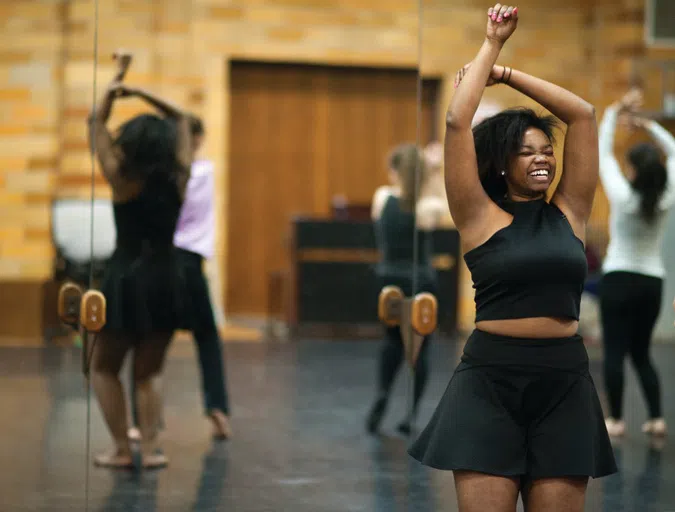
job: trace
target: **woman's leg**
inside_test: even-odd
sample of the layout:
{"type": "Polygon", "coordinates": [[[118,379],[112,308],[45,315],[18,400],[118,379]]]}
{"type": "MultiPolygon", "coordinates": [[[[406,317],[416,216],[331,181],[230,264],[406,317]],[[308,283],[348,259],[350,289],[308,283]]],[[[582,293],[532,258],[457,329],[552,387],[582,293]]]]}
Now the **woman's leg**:
{"type": "Polygon", "coordinates": [[[138,424],[137,406],[136,402],[135,381],[133,373],[134,369],[133,364],[129,366],[128,379],[129,386],[128,390],[130,405],[130,427],[128,431],[128,436],[131,441],[140,441],[140,432],[137,426],[138,424]]]}
{"type": "MultiPolygon", "coordinates": [[[[429,374],[429,347],[431,343],[431,335],[424,337],[414,368],[413,375],[413,400],[412,407],[407,417],[398,427],[399,432],[405,435],[409,435],[412,431],[418,410],[419,404],[426,388],[429,374]]],[[[420,292],[425,292],[433,294],[434,296],[438,296],[438,283],[434,272],[430,271],[429,275],[422,275],[419,287],[420,292]]]]}
{"type": "Polygon", "coordinates": [[[168,347],[172,337],[172,333],[163,333],[153,335],[142,340],[134,350],[134,372],[137,410],[141,440],[141,449],[144,467],[164,467],[168,461],[164,455],[158,452],[158,435],[161,418],[161,394],[158,387],[168,347]]]}
{"type": "Polygon", "coordinates": [[[584,512],[585,498],[588,480],[585,476],[580,478],[561,478],[539,479],[529,482],[523,490],[523,500],[526,512],[584,512]]]}
{"type": "Polygon", "coordinates": [[[650,350],[652,333],[661,308],[662,280],[650,277],[639,276],[639,286],[642,291],[639,302],[635,304],[636,309],[635,314],[636,316],[629,349],[632,363],[636,371],[648,408],[650,420],[662,420],[661,399],[661,392],[659,379],[650,357],[650,350]]]}
{"type": "Polygon", "coordinates": [[[630,283],[625,273],[610,273],[603,277],[600,290],[600,299],[603,333],[604,363],[604,379],[609,405],[608,429],[611,435],[619,435],[623,434],[622,413],[622,407],[624,384],[624,361],[626,353],[630,344],[634,313],[630,307],[630,283]]]}
{"type": "Polygon", "coordinates": [[[92,344],[92,357],[91,380],[94,391],[104,418],[114,442],[114,449],[109,453],[95,457],[95,463],[100,466],[109,467],[128,467],[132,464],[131,451],[127,434],[127,409],[124,391],[120,380],[119,375],[125,356],[133,341],[127,338],[106,333],[100,333],[92,344]]]}
{"type": "Polygon", "coordinates": [[[398,428],[399,432],[405,435],[409,435],[412,431],[417,413],[420,401],[427,384],[429,371],[429,356],[428,356],[430,341],[430,336],[426,336],[423,341],[414,369],[413,380],[413,399],[412,408],[404,420],[399,424],[398,428]]]}
{"type": "Polygon", "coordinates": [[[228,417],[230,413],[228,395],[226,383],[222,341],[218,331],[212,306],[207,282],[202,267],[203,260],[199,255],[183,250],[179,250],[188,283],[189,300],[192,314],[191,327],[193,335],[197,348],[202,380],[202,387],[206,412],[213,424],[214,437],[218,439],[226,439],[232,437],[232,431],[228,417]]]}
{"type": "Polygon", "coordinates": [[[373,433],[377,431],[382,419],[387,405],[390,392],[394,381],[403,360],[404,354],[404,347],[399,327],[387,327],[385,334],[385,339],[380,353],[380,357],[378,369],[378,393],[375,403],[372,408],[368,418],[367,427],[369,432],[373,433]]]}
{"type": "Polygon", "coordinates": [[[421,398],[426,388],[429,372],[429,354],[430,336],[426,336],[423,340],[421,348],[415,365],[414,374],[414,386],[413,409],[413,414],[416,414],[421,398]]]}
{"type": "Polygon", "coordinates": [[[520,488],[520,479],[503,477],[468,471],[453,471],[459,512],[515,512],[520,488]]]}

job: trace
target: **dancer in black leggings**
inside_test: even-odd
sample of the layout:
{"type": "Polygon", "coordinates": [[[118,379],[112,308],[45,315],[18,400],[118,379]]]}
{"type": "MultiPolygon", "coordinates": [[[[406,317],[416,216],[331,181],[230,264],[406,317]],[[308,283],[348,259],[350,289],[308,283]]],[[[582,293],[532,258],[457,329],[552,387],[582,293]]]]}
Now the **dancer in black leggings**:
{"type": "Polygon", "coordinates": [[[633,113],[641,105],[642,92],[635,88],[606,110],[600,128],[600,177],[610,204],[610,240],[603,266],[604,273],[600,287],[600,295],[605,355],[604,362],[604,376],[609,401],[610,415],[605,421],[610,436],[622,436],[626,430],[622,412],[624,381],[624,359],[628,353],[639,378],[648,407],[649,419],[643,426],[643,432],[655,435],[665,435],[666,427],[661,407],[661,394],[659,380],[649,355],[652,332],[660,311],[665,270],[661,257],[661,246],[668,210],[675,202],[675,138],[656,122],[640,118],[633,113]],[[656,141],[667,157],[666,165],[658,146],[648,143],[640,143],[628,150],[626,176],[622,173],[613,151],[615,128],[618,116],[622,113],[628,115],[634,125],[645,129],[656,141]]]}
{"type": "MultiPolygon", "coordinates": [[[[377,243],[383,257],[377,268],[378,290],[387,285],[397,285],[407,297],[423,291],[435,293],[437,288],[435,271],[431,265],[431,231],[438,225],[446,205],[440,197],[424,193],[417,201],[415,195],[416,172],[425,177],[422,153],[414,144],[406,144],[396,147],[389,160],[391,186],[378,189],[375,194],[372,207],[372,217],[375,222],[377,243]],[[414,232],[417,225],[418,231],[418,260],[414,261],[414,232]],[[413,289],[413,269],[417,271],[417,286],[413,289]]],[[[367,421],[367,430],[373,434],[377,431],[384,414],[394,380],[404,359],[404,347],[400,327],[389,327],[386,331],[378,369],[378,394],[367,421]]],[[[410,433],[419,402],[425,387],[428,375],[428,336],[423,342],[415,367],[413,407],[409,415],[399,425],[398,430],[405,435],[410,433]]]]}
{"type": "Polygon", "coordinates": [[[174,244],[178,249],[178,255],[184,269],[192,311],[191,320],[186,327],[192,331],[197,347],[202,378],[202,385],[206,415],[211,419],[215,439],[225,439],[231,437],[232,432],[228,417],[230,412],[224,367],[222,343],[217,327],[207,282],[203,269],[204,260],[213,257],[215,242],[215,214],[213,201],[214,179],[214,169],[211,161],[197,157],[205,133],[201,120],[193,116],[191,124],[191,133],[193,138],[194,158],[184,204],[181,213],[174,238],[174,244]]]}

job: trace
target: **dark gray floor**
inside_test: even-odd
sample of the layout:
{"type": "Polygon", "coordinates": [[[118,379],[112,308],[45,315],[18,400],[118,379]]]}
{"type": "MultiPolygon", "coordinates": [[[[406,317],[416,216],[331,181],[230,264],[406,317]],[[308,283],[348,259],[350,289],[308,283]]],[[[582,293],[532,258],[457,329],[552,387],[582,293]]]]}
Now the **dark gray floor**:
{"type": "MultiPolygon", "coordinates": [[[[144,511],[329,512],[350,511],[395,512],[456,511],[452,475],[423,468],[406,455],[406,441],[394,434],[394,428],[404,412],[408,387],[403,379],[398,379],[397,394],[400,398],[388,414],[382,439],[372,439],[363,433],[363,419],[372,398],[377,342],[305,342],[285,344],[232,344],[227,346],[229,379],[235,416],[235,439],[215,445],[209,441],[209,426],[202,415],[196,364],[190,345],[173,349],[166,373],[166,428],[163,447],[170,458],[170,468],[137,476],[93,468],[87,450],[87,397],[77,349],[0,349],[0,455],[4,465],[0,478],[0,511],[144,511]],[[88,497],[85,483],[89,469],[88,497]]],[[[675,512],[675,444],[667,443],[660,449],[651,448],[638,428],[646,412],[629,370],[627,407],[629,434],[616,449],[621,474],[590,483],[587,511],[675,512]]],[[[432,378],[421,412],[422,423],[427,420],[443,392],[460,348],[451,342],[434,343],[432,378]]],[[[663,379],[665,409],[671,426],[675,426],[675,346],[657,346],[654,354],[663,379]]],[[[91,404],[91,447],[94,453],[108,447],[108,436],[95,403],[91,404]]],[[[591,350],[596,378],[599,383],[597,350],[591,350]]]]}

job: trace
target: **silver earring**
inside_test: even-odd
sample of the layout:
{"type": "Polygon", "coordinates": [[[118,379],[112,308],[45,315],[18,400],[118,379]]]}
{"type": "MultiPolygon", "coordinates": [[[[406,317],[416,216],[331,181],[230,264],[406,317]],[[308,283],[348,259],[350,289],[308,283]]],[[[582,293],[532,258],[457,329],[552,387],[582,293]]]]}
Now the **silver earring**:
{"type": "Polygon", "coordinates": [[[507,173],[503,170],[501,172],[502,177],[503,176],[507,173]]]}

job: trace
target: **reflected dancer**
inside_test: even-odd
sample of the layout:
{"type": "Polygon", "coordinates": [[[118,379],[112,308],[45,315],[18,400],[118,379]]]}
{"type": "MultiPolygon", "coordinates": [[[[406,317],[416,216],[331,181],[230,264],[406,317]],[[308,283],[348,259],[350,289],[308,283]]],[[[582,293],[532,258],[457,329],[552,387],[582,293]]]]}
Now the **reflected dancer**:
{"type": "Polygon", "coordinates": [[[140,478],[137,476],[124,473],[115,473],[113,476],[113,485],[110,493],[103,503],[97,510],[97,512],[123,512],[130,511],[157,512],[158,508],[157,502],[158,500],[159,474],[147,474],[140,478]]]}
{"type": "MultiPolygon", "coordinates": [[[[183,328],[192,332],[197,349],[202,381],[202,389],[206,414],[212,422],[214,438],[220,440],[228,439],[233,435],[229,419],[230,412],[223,356],[223,344],[218,331],[206,277],[203,269],[205,261],[213,256],[215,243],[214,178],[213,162],[197,156],[203,142],[205,132],[202,120],[195,116],[191,116],[190,125],[192,140],[193,161],[184,201],[174,237],[174,244],[177,249],[177,256],[185,277],[190,308],[183,328]]],[[[140,440],[140,433],[137,428],[130,428],[129,437],[134,440],[140,440]]],[[[138,425],[135,403],[132,401],[135,425],[138,425]]]]}
{"type": "MultiPolygon", "coordinates": [[[[376,269],[378,291],[388,285],[398,286],[406,297],[423,291],[436,294],[437,278],[432,263],[431,233],[439,224],[446,207],[445,202],[436,195],[427,194],[416,197],[415,186],[418,171],[425,178],[423,154],[415,144],[404,144],[394,150],[389,159],[390,185],[381,187],[374,194],[371,215],[375,224],[376,242],[382,258],[376,269]],[[414,261],[414,230],[419,229],[418,260],[414,261]],[[419,277],[418,289],[413,290],[413,273],[416,269],[419,277]]],[[[378,368],[378,393],[367,420],[367,429],[371,434],[378,431],[386,409],[393,384],[404,358],[404,347],[400,326],[386,328],[385,340],[381,350],[378,368]]],[[[423,393],[428,375],[428,351],[429,339],[428,335],[423,342],[414,370],[414,387],[413,408],[397,427],[400,433],[408,436],[412,429],[419,402],[423,393]]],[[[422,183],[421,190],[429,192],[429,188],[422,183]]]]}
{"type": "Polygon", "coordinates": [[[649,440],[646,452],[641,453],[633,447],[625,446],[618,442],[614,446],[616,461],[621,471],[603,481],[602,490],[603,498],[602,511],[607,512],[664,512],[661,494],[661,485],[664,478],[662,462],[665,439],[661,437],[654,437],[649,440]],[[642,458],[644,453],[644,461],[641,472],[634,471],[638,465],[637,457],[642,458]]]}
{"type": "Polygon", "coordinates": [[[223,501],[227,466],[228,462],[227,457],[227,453],[222,445],[215,445],[209,452],[204,455],[203,464],[196,496],[195,502],[192,508],[193,512],[200,512],[208,510],[217,510],[224,506],[224,499],[223,501]]]}
{"type": "Polygon", "coordinates": [[[181,326],[185,311],[185,288],[173,243],[173,238],[190,173],[192,154],[189,118],[186,113],[146,91],[129,87],[119,81],[131,59],[130,54],[118,59],[120,70],[110,84],[100,104],[90,118],[90,138],[104,176],[111,188],[117,237],[115,250],[106,267],[101,286],[107,301],[107,323],[93,346],[91,377],[93,388],[114,443],[113,451],[95,457],[96,465],[107,467],[163,467],[168,459],[158,451],[158,430],[161,413],[161,398],[155,382],[162,372],[167,349],[174,331],[181,326]],[[119,376],[125,356],[132,348],[136,397],[142,439],[140,460],[132,458],[132,449],[129,441],[125,394],[119,376]],[[141,114],[125,122],[113,137],[107,126],[115,101],[131,97],[138,97],[157,109],[162,115],[141,114]]]}
{"type": "Polygon", "coordinates": [[[635,492],[633,494],[634,505],[633,510],[644,512],[659,512],[663,509],[659,505],[662,477],[662,451],[664,447],[664,439],[656,437],[650,441],[646,455],[644,467],[637,480],[635,492]]]}
{"type": "Polygon", "coordinates": [[[415,512],[423,512],[437,510],[428,470],[407,457],[407,445],[399,439],[392,437],[382,437],[380,442],[373,446],[371,455],[373,464],[374,485],[373,494],[373,504],[370,510],[374,512],[394,512],[398,511],[415,512]]]}
{"type": "Polygon", "coordinates": [[[383,436],[380,442],[373,446],[371,454],[372,470],[374,477],[373,502],[372,507],[373,512],[393,512],[409,510],[406,506],[409,499],[404,488],[413,481],[407,479],[405,474],[406,458],[406,445],[396,438],[383,436]]]}

